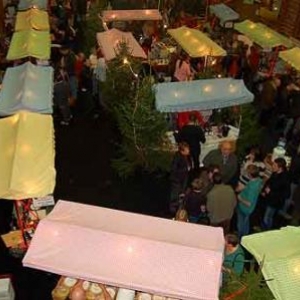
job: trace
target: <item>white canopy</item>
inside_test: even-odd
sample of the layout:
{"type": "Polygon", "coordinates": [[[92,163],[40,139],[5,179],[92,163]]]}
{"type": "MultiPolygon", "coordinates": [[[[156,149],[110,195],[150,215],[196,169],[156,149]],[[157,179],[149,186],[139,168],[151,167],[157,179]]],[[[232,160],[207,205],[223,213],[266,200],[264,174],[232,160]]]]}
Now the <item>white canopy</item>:
{"type": "Polygon", "coordinates": [[[0,116],[5,116],[14,114],[21,110],[26,110],[39,113],[52,114],[53,80],[53,71],[52,67],[41,66],[37,66],[29,62],[28,62],[21,65],[7,69],[4,77],[2,89],[0,93],[0,116]],[[18,84],[15,84],[17,80],[18,84]]]}
{"type": "Polygon", "coordinates": [[[131,55],[135,57],[146,58],[147,58],[146,54],[145,53],[139,44],[134,37],[131,32],[123,32],[117,29],[113,29],[106,31],[98,33],[97,34],[97,40],[100,47],[106,60],[110,60],[116,57],[116,54],[118,50],[118,46],[120,42],[125,41],[128,45],[131,51],[131,55]]]}
{"type": "Polygon", "coordinates": [[[50,214],[40,222],[23,262],[25,266],[39,269],[68,276],[125,288],[181,299],[217,300],[219,291],[224,242],[222,229],[185,223],[86,205],[63,201],[60,200],[50,214]]]}
{"type": "Polygon", "coordinates": [[[103,21],[107,22],[116,21],[120,21],[141,20],[162,20],[162,17],[159,11],[160,10],[152,9],[146,9],[142,10],[110,10],[102,11],[102,13],[103,21]]]}
{"type": "Polygon", "coordinates": [[[243,80],[237,80],[230,78],[223,78],[221,79],[208,79],[188,81],[179,82],[161,83],[154,85],[155,96],[156,100],[156,109],[162,112],[181,112],[197,110],[207,110],[228,107],[252,102],[254,98],[253,94],[245,87],[243,80]]]}

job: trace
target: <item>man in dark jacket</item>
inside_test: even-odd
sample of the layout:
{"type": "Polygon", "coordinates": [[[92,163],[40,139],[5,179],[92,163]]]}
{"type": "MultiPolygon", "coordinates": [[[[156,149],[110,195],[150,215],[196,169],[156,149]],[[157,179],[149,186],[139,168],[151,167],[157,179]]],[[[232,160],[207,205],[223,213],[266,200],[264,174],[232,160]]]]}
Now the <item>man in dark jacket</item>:
{"type": "Polygon", "coordinates": [[[183,126],[179,133],[179,141],[181,142],[185,142],[189,145],[190,149],[191,157],[192,157],[195,170],[199,170],[199,158],[201,151],[201,147],[200,143],[205,143],[206,139],[205,140],[205,135],[202,129],[197,123],[197,118],[195,114],[190,114],[189,118],[189,122],[187,125],[183,126]]]}
{"type": "Polygon", "coordinates": [[[284,158],[277,158],[274,162],[272,168],[273,168],[273,172],[271,176],[267,181],[263,190],[262,195],[265,199],[266,207],[265,213],[263,219],[263,225],[262,223],[264,229],[271,229],[273,225],[273,221],[274,217],[278,210],[282,208],[285,200],[289,197],[290,193],[290,185],[289,178],[288,174],[286,170],[286,162],[284,158]]]}

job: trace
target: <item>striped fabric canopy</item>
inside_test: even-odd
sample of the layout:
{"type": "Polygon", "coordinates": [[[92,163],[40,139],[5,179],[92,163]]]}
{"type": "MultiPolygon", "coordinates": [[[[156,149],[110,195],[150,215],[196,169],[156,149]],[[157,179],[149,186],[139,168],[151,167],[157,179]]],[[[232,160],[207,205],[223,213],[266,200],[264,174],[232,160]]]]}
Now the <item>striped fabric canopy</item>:
{"type": "Polygon", "coordinates": [[[25,266],[72,277],[145,292],[178,299],[195,300],[218,300],[224,247],[223,229],[206,226],[185,223],[88,205],[59,200],[51,213],[44,219],[39,224],[23,262],[25,266]]]}
{"type": "Polygon", "coordinates": [[[286,227],[279,230],[274,230],[251,235],[243,237],[242,244],[256,259],[262,266],[262,272],[266,281],[276,300],[294,300],[299,298],[300,292],[300,227],[286,227]]]}

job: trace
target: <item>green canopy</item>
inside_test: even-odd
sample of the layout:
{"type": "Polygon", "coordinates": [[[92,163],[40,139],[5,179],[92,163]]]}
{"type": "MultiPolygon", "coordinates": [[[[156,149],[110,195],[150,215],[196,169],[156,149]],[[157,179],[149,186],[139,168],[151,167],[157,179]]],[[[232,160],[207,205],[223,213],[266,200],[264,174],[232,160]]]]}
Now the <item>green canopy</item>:
{"type": "Polygon", "coordinates": [[[50,30],[48,13],[44,11],[37,9],[33,8],[26,11],[18,12],[17,14],[15,27],[15,31],[20,31],[33,29],[38,30],[44,31],[48,31],[50,30]]]}
{"type": "Polygon", "coordinates": [[[291,40],[284,36],[271,29],[265,25],[261,23],[255,23],[249,20],[244,21],[239,23],[235,23],[235,29],[245,35],[251,40],[255,43],[264,48],[271,48],[279,46],[284,46],[288,48],[294,47],[291,40]]]}
{"type": "Polygon", "coordinates": [[[286,227],[279,230],[268,231],[243,237],[242,244],[256,259],[262,266],[262,272],[269,287],[277,300],[294,300],[300,298],[300,227],[286,227]]]}
{"type": "Polygon", "coordinates": [[[226,51],[202,32],[196,29],[193,29],[183,26],[175,29],[169,29],[168,32],[185,51],[192,57],[218,56],[226,56],[226,51]]]}
{"type": "Polygon", "coordinates": [[[50,33],[46,31],[25,30],[27,31],[14,32],[7,56],[7,60],[12,60],[19,59],[31,56],[40,59],[50,59],[50,33]]]}
{"type": "Polygon", "coordinates": [[[279,52],[279,57],[283,60],[289,64],[294,68],[299,71],[300,71],[300,48],[296,47],[289,50],[279,52]]]}

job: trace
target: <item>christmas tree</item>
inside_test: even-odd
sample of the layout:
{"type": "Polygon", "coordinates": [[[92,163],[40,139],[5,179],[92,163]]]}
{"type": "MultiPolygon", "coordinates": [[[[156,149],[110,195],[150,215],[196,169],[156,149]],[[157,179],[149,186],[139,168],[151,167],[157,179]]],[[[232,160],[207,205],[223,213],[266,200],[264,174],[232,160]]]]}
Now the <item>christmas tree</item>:
{"type": "Polygon", "coordinates": [[[241,277],[235,276],[232,272],[222,287],[220,295],[220,299],[225,300],[273,300],[274,297],[267,285],[265,280],[262,275],[260,266],[257,271],[254,262],[251,262],[249,271],[245,271],[241,277]]]}
{"type": "Polygon", "coordinates": [[[107,74],[107,79],[103,87],[104,97],[104,105],[112,115],[117,125],[121,135],[121,142],[119,146],[119,156],[113,161],[113,165],[116,169],[119,175],[125,177],[132,174],[137,170],[152,172],[159,170],[165,171],[169,169],[170,163],[170,154],[166,138],[167,126],[167,122],[165,116],[156,110],[154,105],[155,99],[153,88],[153,78],[150,73],[147,77],[143,73],[143,65],[141,61],[131,56],[131,50],[125,41],[121,41],[116,50],[116,58],[108,63],[107,74]]]}

